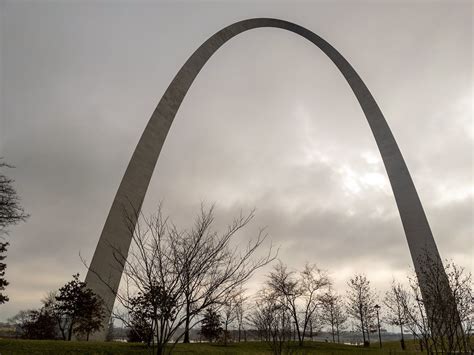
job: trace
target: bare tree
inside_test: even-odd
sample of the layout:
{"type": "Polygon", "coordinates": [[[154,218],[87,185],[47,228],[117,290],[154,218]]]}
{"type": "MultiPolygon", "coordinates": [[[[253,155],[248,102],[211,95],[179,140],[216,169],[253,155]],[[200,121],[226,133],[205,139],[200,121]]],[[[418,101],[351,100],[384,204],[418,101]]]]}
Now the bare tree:
{"type": "Polygon", "coordinates": [[[405,350],[404,328],[408,323],[407,315],[406,314],[404,305],[408,297],[407,292],[400,283],[398,283],[393,280],[391,287],[386,293],[383,301],[387,309],[385,316],[385,320],[388,324],[400,327],[400,334],[401,338],[400,341],[402,350],[405,350]]]}
{"type": "Polygon", "coordinates": [[[192,321],[195,316],[208,307],[217,303],[236,291],[251,275],[254,271],[272,261],[275,257],[270,249],[266,256],[258,259],[251,258],[267,237],[261,229],[256,239],[248,243],[245,249],[232,248],[231,244],[233,239],[243,228],[247,226],[254,217],[254,210],[247,215],[240,214],[228,227],[226,231],[220,235],[211,228],[214,221],[214,206],[206,210],[202,204],[200,214],[196,219],[194,227],[188,232],[180,233],[177,237],[175,243],[175,253],[182,272],[180,281],[183,285],[186,304],[185,310],[186,314],[184,337],[183,342],[189,342],[189,331],[192,327],[192,321]]]}
{"type": "Polygon", "coordinates": [[[268,276],[267,285],[281,305],[287,308],[292,318],[300,346],[303,345],[304,339],[317,308],[319,304],[319,296],[322,289],[330,284],[329,280],[326,274],[314,265],[306,264],[304,268],[299,274],[288,270],[284,264],[280,262],[268,276]]]}
{"type": "Polygon", "coordinates": [[[269,289],[263,288],[258,293],[255,306],[250,314],[248,318],[251,324],[256,328],[261,339],[265,341],[269,344],[273,354],[280,355],[291,348],[291,335],[292,317],[287,306],[285,306],[279,298],[269,289]]]}
{"type": "Polygon", "coordinates": [[[362,333],[364,345],[368,346],[370,343],[370,331],[373,326],[375,315],[375,296],[370,286],[370,282],[364,274],[355,274],[348,282],[349,289],[347,292],[347,302],[348,300],[347,308],[348,314],[356,320],[357,327],[362,333]]]}
{"type": "MultiPolygon", "coordinates": [[[[254,254],[265,240],[266,236],[261,230],[256,238],[248,243],[245,248],[231,247],[231,240],[254,216],[253,212],[246,216],[239,215],[223,234],[212,231],[213,207],[206,211],[203,207],[194,227],[190,232],[181,231],[166,218],[163,218],[161,207],[150,218],[136,212],[136,216],[127,216],[131,221],[138,219],[136,227],[130,229],[132,244],[128,256],[116,248],[114,254],[116,261],[123,266],[124,286],[115,294],[122,310],[113,315],[133,329],[135,325],[131,316],[140,310],[142,319],[147,319],[153,335],[151,343],[152,351],[162,355],[170,342],[176,343],[183,335],[177,333],[178,328],[186,326],[190,329],[199,322],[194,320],[204,309],[222,304],[225,296],[239,288],[250,278],[254,271],[272,261],[275,257],[271,248],[263,257],[253,258],[254,254]]],[[[103,282],[113,291],[104,279],[103,282]]]]}
{"type": "Polygon", "coordinates": [[[300,285],[302,297],[301,298],[301,306],[303,311],[301,312],[302,318],[302,338],[299,345],[303,345],[303,342],[308,330],[312,333],[317,321],[316,313],[317,309],[320,305],[320,296],[322,289],[330,286],[330,281],[325,272],[315,266],[317,265],[306,264],[304,268],[300,273],[300,285]]]}
{"type": "MultiPolygon", "coordinates": [[[[278,302],[279,306],[284,308],[291,318],[294,324],[298,324],[298,314],[297,301],[301,294],[301,288],[300,288],[296,277],[296,273],[288,270],[287,266],[280,261],[269,275],[266,284],[271,295],[272,296],[265,299],[267,303],[274,302],[278,302]]],[[[295,330],[298,334],[298,339],[301,340],[301,334],[298,326],[295,330]]]]}
{"type": "Polygon", "coordinates": [[[238,342],[240,342],[242,338],[242,330],[244,333],[244,339],[246,342],[246,330],[245,328],[246,314],[248,310],[247,307],[247,303],[248,297],[245,296],[243,290],[240,290],[240,291],[235,299],[235,308],[236,320],[238,328],[238,342]]]}
{"type": "Polygon", "coordinates": [[[473,300],[472,276],[463,268],[456,265],[452,262],[446,262],[444,266],[432,261],[429,256],[425,256],[426,260],[422,263],[423,281],[429,291],[423,298],[421,294],[418,279],[413,276],[409,277],[411,293],[404,302],[404,310],[408,321],[407,325],[428,352],[469,352],[473,350],[468,335],[471,331],[472,321],[474,313],[473,300]],[[451,292],[450,297],[446,297],[446,287],[445,276],[447,276],[451,292]],[[434,310],[429,314],[426,309],[434,310]]]}
{"type": "MultiPolygon", "coordinates": [[[[18,194],[13,186],[14,180],[0,173],[0,235],[5,234],[7,231],[8,226],[16,224],[25,220],[29,216],[24,211],[20,204],[20,200],[18,194]]],[[[14,168],[10,165],[0,161],[0,168],[14,168]]]]}
{"type": "Polygon", "coordinates": [[[465,269],[456,265],[452,262],[446,262],[444,268],[442,264],[427,260],[422,272],[426,274],[425,279],[429,280],[427,283],[430,291],[428,299],[424,298],[423,302],[425,306],[429,303],[434,311],[429,318],[429,324],[432,336],[436,337],[435,342],[437,348],[444,352],[467,351],[472,350],[468,344],[469,340],[466,336],[462,325],[469,327],[472,319],[473,311],[473,298],[472,279],[471,274],[466,272],[465,269]],[[446,287],[444,279],[447,274],[450,291],[446,287]],[[446,297],[446,292],[451,292],[450,297],[446,297]]]}
{"type": "Polygon", "coordinates": [[[308,337],[309,337],[312,341],[315,336],[317,336],[319,332],[323,329],[323,320],[321,316],[322,305],[320,305],[321,309],[320,311],[316,312],[315,311],[311,317],[310,316],[309,322],[308,329],[306,333],[308,337]]]}
{"type": "Polygon", "coordinates": [[[336,336],[338,344],[340,341],[340,332],[344,329],[344,325],[347,320],[347,316],[345,312],[344,305],[341,296],[336,293],[330,288],[327,292],[320,297],[321,306],[322,308],[321,315],[321,319],[324,324],[330,327],[333,342],[336,342],[336,336]]]}
{"type": "MultiPolygon", "coordinates": [[[[2,293],[9,284],[5,277],[6,263],[2,261],[6,258],[7,247],[10,244],[4,240],[4,235],[8,233],[8,228],[10,225],[14,225],[20,222],[25,221],[28,216],[24,211],[20,204],[18,195],[13,185],[14,180],[0,173],[0,305],[8,301],[9,297],[2,293]]],[[[2,162],[0,157],[0,168],[12,168],[14,167],[3,162],[2,162]]]]}
{"type": "Polygon", "coordinates": [[[224,345],[227,345],[229,338],[229,327],[232,323],[236,321],[238,316],[237,310],[238,306],[238,300],[241,295],[242,290],[236,290],[235,292],[230,294],[224,298],[221,309],[223,329],[224,345]]]}

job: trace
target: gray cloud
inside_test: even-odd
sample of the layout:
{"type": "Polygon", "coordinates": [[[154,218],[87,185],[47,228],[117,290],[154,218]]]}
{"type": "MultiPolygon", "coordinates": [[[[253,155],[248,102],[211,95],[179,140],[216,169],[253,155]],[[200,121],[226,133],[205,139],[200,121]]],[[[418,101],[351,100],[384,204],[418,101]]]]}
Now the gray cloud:
{"type": "MultiPolygon", "coordinates": [[[[37,306],[42,295],[59,286],[77,271],[85,272],[78,253],[90,260],[118,184],[139,137],[155,105],[179,67],[206,38],[229,23],[248,17],[273,16],[297,22],[320,34],[340,50],[355,67],[373,93],[392,128],[411,171],[443,257],[452,258],[472,270],[473,234],[472,20],[469,2],[376,3],[372,2],[338,2],[334,3],[233,3],[220,4],[200,2],[119,4],[2,2],[1,9],[1,155],[18,167],[10,172],[30,216],[29,222],[12,229],[8,268],[10,302],[2,307],[0,319],[8,318],[20,309],[37,306]]],[[[178,225],[189,226],[201,200],[217,203],[217,226],[223,226],[239,211],[257,207],[257,217],[241,240],[256,234],[259,226],[266,226],[273,243],[280,246],[280,258],[295,268],[309,260],[331,271],[339,288],[353,271],[366,272],[380,290],[387,286],[392,275],[402,275],[410,265],[408,250],[390,187],[367,123],[347,84],[329,60],[318,49],[293,34],[273,29],[261,29],[242,34],[224,46],[200,73],[178,113],[159,160],[144,207],[148,212],[161,201],[178,225]]]]}

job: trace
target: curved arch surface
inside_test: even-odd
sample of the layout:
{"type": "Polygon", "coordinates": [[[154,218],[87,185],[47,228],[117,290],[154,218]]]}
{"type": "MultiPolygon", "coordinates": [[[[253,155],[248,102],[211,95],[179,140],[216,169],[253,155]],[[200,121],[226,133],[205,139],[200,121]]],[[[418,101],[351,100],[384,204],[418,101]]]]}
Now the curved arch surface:
{"type": "MultiPolygon", "coordinates": [[[[413,182],[395,139],[379,107],[363,81],[349,63],[338,51],[322,38],[305,28],[293,23],[277,19],[267,18],[255,18],[241,21],[226,27],[213,35],[196,50],[181,68],[172,81],[156,107],[137,145],[126,170],[105,223],[86,278],[87,285],[104,299],[108,312],[106,322],[109,318],[124,268],[114,258],[114,248],[126,256],[131,242],[130,226],[124,219],[124,208],[127,215],[134,215],[133,210],[140,210],[159,155],[174,118],[187,92],[194,80],[209,58],[225,43],[238,34],[255,28],[270,27],[291,31],[305,38],[321,49],[338,68],[351,88],[361,107],[371,129],[382,158],[396,201],[411,255],[423,291],[422,275],[420,261],[421,256],[428,252],[433,260],[441,261],[432,233],[413,182]]],[[[136,225],[136,220],[132,220],[132,227],[136,225]]],[[[105,334],[96,334],[100,338],[105,334]]]]}

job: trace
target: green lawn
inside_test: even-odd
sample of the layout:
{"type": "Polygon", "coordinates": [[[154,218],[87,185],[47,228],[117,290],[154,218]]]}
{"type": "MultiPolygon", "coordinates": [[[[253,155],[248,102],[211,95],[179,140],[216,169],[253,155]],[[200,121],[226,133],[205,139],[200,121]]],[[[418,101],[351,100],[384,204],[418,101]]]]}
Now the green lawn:
{"type": "MultiPolygon", "coordinates": [[[[112,342],[107,343],[103,342],[75,342],[53,341],[6,339],[0,339],[0,355],[17,354],[49,354],[53,355],[74,354],[149,354],[149,350],[144,346],[140,344],[132,344],[112,342]]],[[[172,354],[272,354],[268,344],[259,342],[243,342],[230,344],[226,346],[214,344],[199,343],[189,344],[178,344],[172,354]]],[[[319,354],[323,355],[366,354],[370,355],[402,353],[399,349],[399,343],[384,343],[384,347],[382,352],[375,344],[368,349],[352,346],[319,342],[307,342],[303,348],[296,347],[290,354],[319,354]]],[[[415,354],[414,352],[407,351],[402,354],[409,355],[415,354]]]]}

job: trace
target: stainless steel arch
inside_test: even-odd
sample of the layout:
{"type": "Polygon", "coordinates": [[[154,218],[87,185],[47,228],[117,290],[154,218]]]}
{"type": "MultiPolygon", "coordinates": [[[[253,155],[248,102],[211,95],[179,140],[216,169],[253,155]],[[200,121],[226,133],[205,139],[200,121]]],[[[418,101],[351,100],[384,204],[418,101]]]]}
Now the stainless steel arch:
{"type": "MultiPolygon", "coordinates": [[[[272,18],[257,18],[240,21],[224,28],[212,36],[195,51],[178,72],[162,97],[151,117],[136,147],[117,192],[95,251],[86,279],[87,285],[103,298],[109,311],[107,321],[115,299],[114,293],[118,290],[122,272],[113,256],[113,247],[120,249],[124,254],[128,253],[131,240],[131,236],[122,214],[132,207],[140,209],[162,147],[173,120],[188,90],[201,69],[216,50],[233,37],[247,30],[264,27],[272,27],[287,30],[300,35],[319,47],[332,61],[344,76],[354,93],[366,117],[375,139],[384,163],[393,191],[417,274],[421,278],[421,267],[419,258],[427,252],[437,261],[441,261],[432,233],[413,182],[401,153],[389,127],[375,100],[360,77],[344,57],[326,41],[311,31],[294,23],[272,18]]],[[[99,338],[104,337],[104,332],[95,336],[99,338]]]]}

